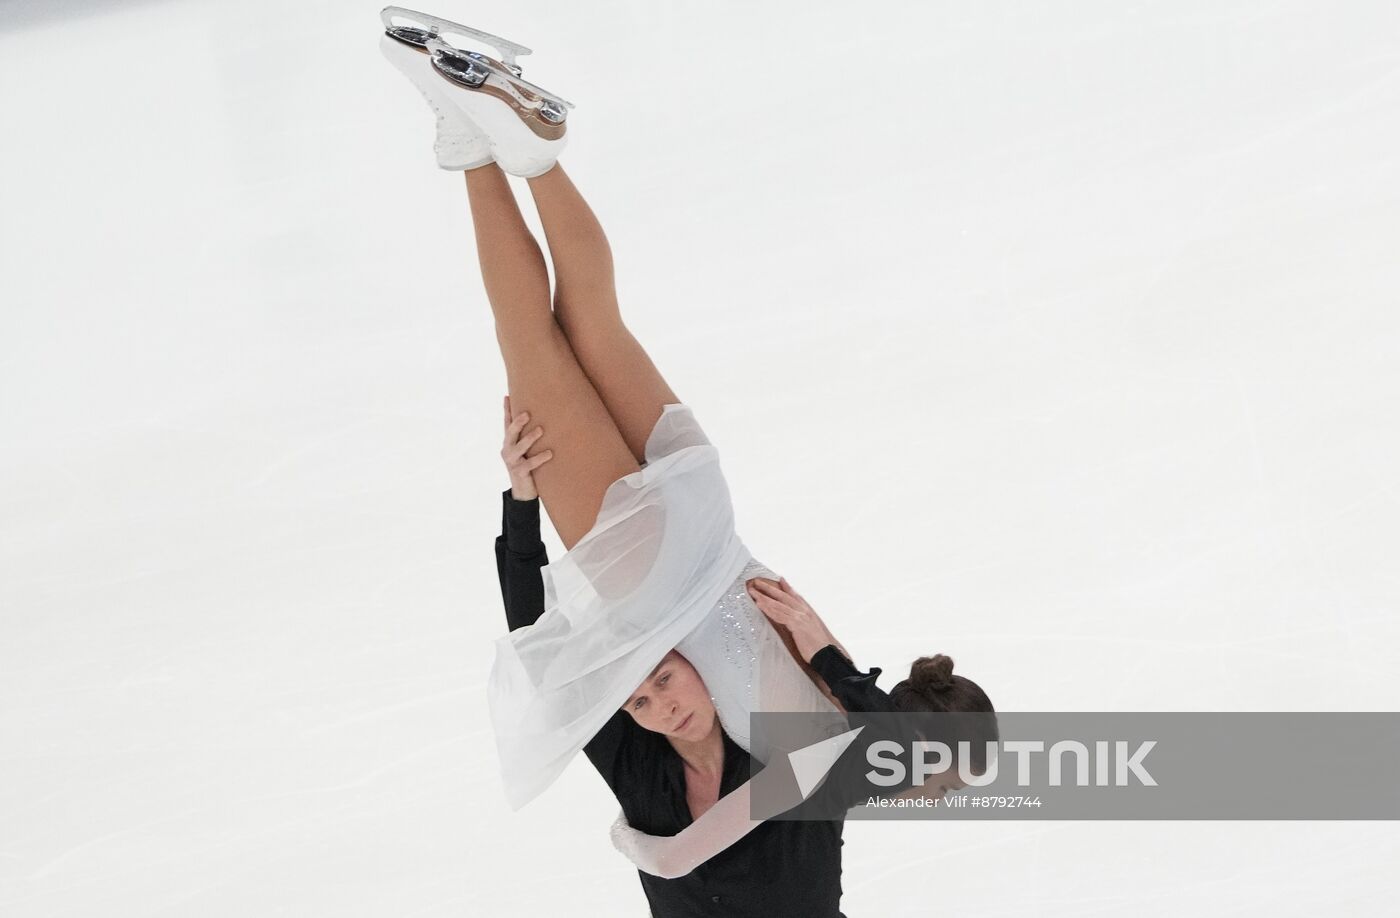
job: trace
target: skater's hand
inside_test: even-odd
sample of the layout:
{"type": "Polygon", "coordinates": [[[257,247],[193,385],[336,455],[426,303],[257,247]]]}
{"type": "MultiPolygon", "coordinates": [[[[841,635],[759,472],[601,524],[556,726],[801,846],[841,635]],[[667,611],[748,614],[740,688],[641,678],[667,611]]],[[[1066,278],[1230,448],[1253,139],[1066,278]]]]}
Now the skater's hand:
{"type": "Polygon", "coordinates": [[[501,453],[510,477],[512,497],[524,501],[532,500],[538,496],[533,477],[533,471],[552,457],[552,450],[544,450],[532,456],[524,455],[543,433],[542,428],[537,426],[526,435],[521,433],[529,419],[528,411],[513,416],[510,405],[510,396],[504,398],[505,422],[505,439],[501,453]]]}
{"type": "Polygon", "coordinates": [[[827,645],[835,644],[850,660],[850,655],[837,640],[807,601],[783,578],[776,581],[766,578],[753,578],[747,582],[748,591],[757,606],[773,623],[787,628],[803,660],[810,662],[813,656],[827,645]]]}

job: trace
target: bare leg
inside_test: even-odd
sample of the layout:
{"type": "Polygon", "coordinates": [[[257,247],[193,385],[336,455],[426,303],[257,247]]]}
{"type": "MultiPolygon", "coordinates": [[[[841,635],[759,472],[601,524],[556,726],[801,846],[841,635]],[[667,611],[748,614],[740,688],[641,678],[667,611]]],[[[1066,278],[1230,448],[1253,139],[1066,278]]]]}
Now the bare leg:
{"type": "Polygon", "coordinates": [[[465,171],[482,275],[495,320],[496,335],[505,364],[512,407],[530,414],[529,428],[542,425],[544,431],[532,451],[552,450],[553,458],[533,473],[541,500],[567,551],[594,526],[605,490],[613,481],[640,468],[598,394],[590,383],[551,311],[548,275],[540,247],[525,225],[504,173],[495,164],[465,171]]]}
{"type": "Polygon", "coordinates": [[[679,400],[644,350],[623,323],[617,300],[611,250],[600,223],[560,165],[553,168],[528,182],[544,227],[555,274],[554,314],[579,362],[598,393],[637,463],[645,460],[644,446],[664,407],[679,400]]]}

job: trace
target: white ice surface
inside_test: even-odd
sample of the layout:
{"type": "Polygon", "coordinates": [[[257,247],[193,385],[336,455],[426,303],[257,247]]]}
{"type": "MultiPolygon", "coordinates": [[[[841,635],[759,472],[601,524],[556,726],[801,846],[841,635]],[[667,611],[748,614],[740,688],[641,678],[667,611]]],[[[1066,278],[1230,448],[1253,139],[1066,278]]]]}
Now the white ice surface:
{"type": "MultiPolygon", "coordinates": [[[[916,653],[947,652],[1007,710],[1400,710],[1400,622],[1400,8],[1387,2],[649,3],[615,1],[432,6],[535,48],[525,74],[576,102],[566,163],[611,234],[629,324],[722,450],[744,540],[815,603],[862,664],[885,666],[889,686],[916,653]]],[[[91,916],[348,916],[643,915],[637,877],[606,840],[616,804],[584,760],[521,814],[508,813],[498,782],[483,689],[493,640],[504,628],[491,548],[499,522],[502,369],[478,275],[462,178],[434,168],[428,107],[377,52],[379,3],[129,2],[0,3],[0,913],[8,918],[91,916]]],[[[843,906],[851,916],[1393,915],[1400,832],[1393,822],[848,823],[843,906]]]]}

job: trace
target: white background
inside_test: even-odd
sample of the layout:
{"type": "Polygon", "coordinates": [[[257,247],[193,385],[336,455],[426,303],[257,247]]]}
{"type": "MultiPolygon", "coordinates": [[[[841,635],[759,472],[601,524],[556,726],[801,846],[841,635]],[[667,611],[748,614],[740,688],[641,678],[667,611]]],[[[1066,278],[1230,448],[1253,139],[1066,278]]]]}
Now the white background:
{"type": "MultiPolygon", "coordinates": [[[[524,73],[575,102],[565,163],[610,232],[628,322],[721,450],[744,542],[813,601],[863,666],[882,665],[888,689],[918,653],[946,652],[1006,710],[1399,710],[1400,592],[1400,312],[1400,12],[1388,2],[635,3],[450,3],[429,9],[531,45],[524,73]]],[[[484,692],[493,639],[505,631],[491,547],[500,523],[502,370],[477,269],[462,178],[435,168],[429,108],[377,51],[379,5],[295,1],[110,2],[0,3],[0,883],[0,914],[30,916],[644,915],[636,873],[607,843],[616,803],[582,756],[542,798],[512,814],[500,790],[484,692]]],[[[855,916],[1390,915],[1400,842],[1393,822],[944,822],[847,824],[843,909],[855,916]]]]}

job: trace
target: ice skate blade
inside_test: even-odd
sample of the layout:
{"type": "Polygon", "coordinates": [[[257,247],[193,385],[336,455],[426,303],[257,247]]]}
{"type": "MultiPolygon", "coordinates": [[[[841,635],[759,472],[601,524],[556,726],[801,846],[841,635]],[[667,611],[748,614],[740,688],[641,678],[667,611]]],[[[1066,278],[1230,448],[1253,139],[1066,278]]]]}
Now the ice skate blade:
{"type": "Polygon", "coordinates": [[[564,135],[567,110],[572,104],[501,69],[499,62],[476,52],[461,51],[438,39],[429,39],[427,46],[433,68],[443,79],[458,87],[492,96],[507,104],[517,117],[542,139],[555,140],[564,135]]]}
{"type": "MultiPolygon", "coordinates": [[[[543,115],[548,123],[562,123],[573,103],[523,78],[521,67],[514,62],[515,56],[531,54],[531,49],[495,35],[425,13],[392,6],[381,10],[381,18],[386,34],[406,45],[426,51],[430,41],[439,40],[455,51],[476,56],[483,65],[499,74],[504,81],[519,87],[534,96],[548,100],[552,105],[546,106],[543,115]],[[445,34],[465,36],[495,48],[500,56],[500,60],[473,51],[458,48],[441,36],[445,34]],[[395,25],[395,19],[405,19],[409,25],[395,25]]],[[[477,75],[467,72],[468,80],[462,84],[476,89],[480,85],[477,75]]]]}
{"type": "Polygon", "coordinates": [[[439,54],[432,51],[434,66],[446,79],[471,89],[482,89],[493,76],[497,78],[494,84],[510,96],[514,107],[523,113],[536,112],[545,123],[562,124],[572,103],[503,70],[500,63],[478,52],[463,51],[444,44],[439,54]]]}
{"type": "Polygon", "coordinates": [[[456,35],[468,37],[489,45],[498,51],[501,65],[516,77],[520,77],[521,69],[515,62],[516,57],[532,54],[531,49],[502,37],[421,12],[390,5],[381,11],[381,20],[388,35],[406,43],[425,49],[427,40],[445,35],[456,35]],[[394,18],[406,20],[413,25],[399,26],[394,24],[394,18]]]}

